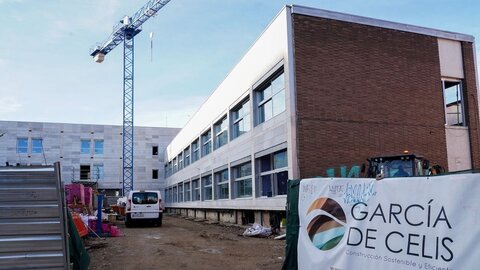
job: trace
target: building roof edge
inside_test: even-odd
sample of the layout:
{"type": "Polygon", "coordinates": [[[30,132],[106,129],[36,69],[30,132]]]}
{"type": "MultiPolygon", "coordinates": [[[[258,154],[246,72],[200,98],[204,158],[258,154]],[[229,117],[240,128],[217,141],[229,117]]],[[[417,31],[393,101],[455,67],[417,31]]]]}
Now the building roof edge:
{"type": "Polygon", "coordinates": [[[360,16],[320,9],[298,5],[292,5],[291,10],[292,14],[297,14],[318,17],[342,21],[355,23],[367,25],[408,32],[432,36],[447,39],[459,41],[474,42],[475,38],[471,35],[464,34],[447,31],[424,27],[406,24],[383,20],[360,16]]]}

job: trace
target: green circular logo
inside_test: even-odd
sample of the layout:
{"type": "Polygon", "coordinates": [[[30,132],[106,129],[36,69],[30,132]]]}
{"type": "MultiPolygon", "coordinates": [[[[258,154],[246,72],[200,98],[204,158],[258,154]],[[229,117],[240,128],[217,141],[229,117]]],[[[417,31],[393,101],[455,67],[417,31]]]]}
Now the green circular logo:
{"type": "Polygon", "coordinates": [[[320,210],[320,213],[312,218],[307,227],[307,232],[312,244],[320,250],[329,250],[337,246],[345,234],[346,228],[346,218],[345,213],[339,203],[332,199],[326,197],[322,197],[315,200],[310,206],[307,212],[307,215],[314,210],[320,210]]]}

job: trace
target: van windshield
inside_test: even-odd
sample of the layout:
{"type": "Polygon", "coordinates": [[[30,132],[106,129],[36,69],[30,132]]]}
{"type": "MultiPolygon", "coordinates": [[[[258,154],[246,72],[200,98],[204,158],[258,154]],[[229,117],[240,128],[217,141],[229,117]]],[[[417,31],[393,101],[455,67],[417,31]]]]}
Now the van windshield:
{"type": "Polygon", "coordinates": [[[132,198],[132,202],[135,204],[156,204],[158,201],[158,194],[154,192],[136,192],[138,193],[133,193],[132,198]]]}

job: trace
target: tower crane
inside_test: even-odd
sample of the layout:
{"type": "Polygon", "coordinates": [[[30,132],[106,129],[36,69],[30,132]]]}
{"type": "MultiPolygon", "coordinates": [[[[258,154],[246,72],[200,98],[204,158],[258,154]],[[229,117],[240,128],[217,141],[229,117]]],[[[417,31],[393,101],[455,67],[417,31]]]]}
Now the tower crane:
{"type": "Polygon", "coordinates": [[[90,54],[97,63],[102,63],[107,54],[123,42],[124,44],[124,52],[123,91],[123,128],[122,137],[123,153],[122,157],[123,163],[123,177],[122,192],[124,196],[133,189],[133,184],[134,162],[133,158],[134,148],[134,37],[142,31],[141,27],[149,18],[153,16],[171,0],[150,0],[131,17],[125,16],[118,24],[114,26],[113,31],[105,42],[95,47],[90,54]]]}

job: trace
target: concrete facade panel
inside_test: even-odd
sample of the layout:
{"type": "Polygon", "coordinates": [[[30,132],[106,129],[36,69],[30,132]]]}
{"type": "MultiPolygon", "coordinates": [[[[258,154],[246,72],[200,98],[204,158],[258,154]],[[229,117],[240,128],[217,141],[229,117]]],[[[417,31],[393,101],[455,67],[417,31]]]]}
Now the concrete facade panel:
{"type": "Polygon", "coordinates": [[[461,42],[457,41],[442,39],[438,39],[438,43],[440,63],[441,75],[442,77],[446,77],[462,79],[464,78],[463,67],[463,62],[461,42]]]}
{"type": "Polygon", "coordinates": [[[448,158],[448,171],[456,171],[467,170],[472,169],[471,158],[470,143],[469,132],[467,128],[459,127],[446,127],[446,138],[448,158]]]}
{"type": "MultiPolygon", "coordinates": [[[[0,138],[0,149],[10,150],[0,152],[0,163],[9,162],[10,165],[39,165],[52,164],[57,161],[61,162],[62,174],[62,179],[67,183],[80,180],[80,165],[104,165],[104,179],[98,182],[98,189],[120,189],[122,185],[122,143],[122,126],[110,126],[55,123],[41,123],[0,121],[0,131],[5,132],[4,136],[0,138]],[[16,149],[17,138],[29,138],[29,153],[19,154],[16,149]],[[36,154],[31,152],[31,138],[42,138],[43,153],[36,154]],[[89,154],[80,154],[81,139],[91,140],[91,149],[89,154]],[[94,140],[104,140],[103,154],[94,154],[94,140]]],[[[134,188],[145,189],[159,189],[164,187],[163,158],[151,155],[152,136],[156,135],[159,139],[155,143],[163,145],[163,150],[175,135],[178,129],[166,128],[153,128],[135,127],[135,159],[134,188]],[[159,180],[153,180],[151,173],[152,169],[159,169],[159,180]]]]}

